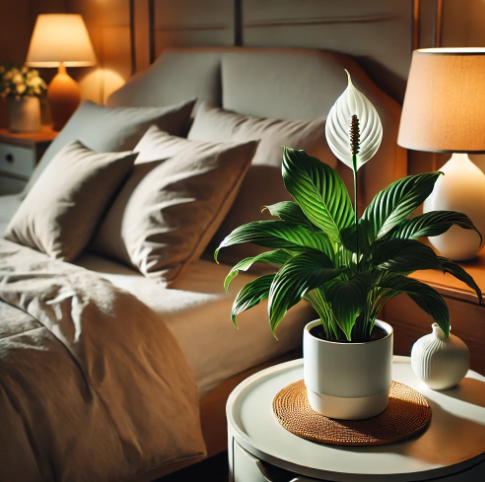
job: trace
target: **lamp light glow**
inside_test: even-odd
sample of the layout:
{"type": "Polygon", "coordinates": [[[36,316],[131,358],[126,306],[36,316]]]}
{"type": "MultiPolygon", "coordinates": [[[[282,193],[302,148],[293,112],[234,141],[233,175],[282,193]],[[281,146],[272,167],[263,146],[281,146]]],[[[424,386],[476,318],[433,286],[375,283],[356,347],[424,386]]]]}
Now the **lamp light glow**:
{"type": "Polygon", "coordinates": [[[66,67],[84,67],[96,65],[96,57],[84,22],[80,14],[41,14],[37,18],[30,44],[26,61],[27,65],[35,67],[58,67],[58,72],[51,82],[48,88],[48,96],[53,122],[53,130],[60,130],[64,125],[78,106],[80,101],[80,93],[78,83],[67,74],[66,67]]]}

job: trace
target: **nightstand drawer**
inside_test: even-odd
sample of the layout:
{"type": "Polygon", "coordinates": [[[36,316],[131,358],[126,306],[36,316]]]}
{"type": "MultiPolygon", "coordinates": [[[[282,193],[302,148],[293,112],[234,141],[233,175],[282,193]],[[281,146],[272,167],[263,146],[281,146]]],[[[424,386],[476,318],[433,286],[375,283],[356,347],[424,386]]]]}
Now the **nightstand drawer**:
{"type": "Polygon", "coordinates": [[[33,149],[5,144],[0,144],[0,172],[10,173],[21,177],[27,180],[31,175],[35,165],[35,154],[33,149]]]}
{"type": "Polygon", "coordinates": [[[16,194],[22,192],[26,184],[26,181],[22,181],[17,179],[5,177],[0,175],[0,195],[16,194]]]}

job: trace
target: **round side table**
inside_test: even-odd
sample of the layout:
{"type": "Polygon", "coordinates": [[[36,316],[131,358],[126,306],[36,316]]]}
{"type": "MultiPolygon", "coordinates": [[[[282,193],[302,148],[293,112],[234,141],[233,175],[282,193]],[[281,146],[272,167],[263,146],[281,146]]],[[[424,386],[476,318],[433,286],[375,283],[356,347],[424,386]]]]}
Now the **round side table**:
{"type": "Polygon", "coordinates": [[[433,391],[413,375],[408,357],[393,357],[393,380],[409,385],[423,394],[427,399],[432,409],[431,423],[425,432],[405,441],[388,445],[369,447],[349,447],[326,445],[305,440],[285,430],[277,421],[272,411],[272,401],[277,392],[287,385],[303,378],[303,360],[296,360],[266,369],[246,379],[232,392],[227,404],[227,414],[229,438],[229,462],[232,482],[308,482],[318,480],[350,482],[394,482],[436,480],[450,482],[485,482],[485,377],[469,370],[466,378],[456,388],[444,391],[433,391]]]}

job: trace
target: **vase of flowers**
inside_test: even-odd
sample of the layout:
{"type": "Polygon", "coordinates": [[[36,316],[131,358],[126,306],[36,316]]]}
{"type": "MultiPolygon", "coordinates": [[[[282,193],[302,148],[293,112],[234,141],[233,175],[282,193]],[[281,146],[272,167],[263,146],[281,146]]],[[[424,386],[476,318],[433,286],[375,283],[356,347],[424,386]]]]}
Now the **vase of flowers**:
{"type": "Polygon", "coordinates": [[[45,83],[37,71],[24,66],[20,68],[13,66],[8,67],[0,66],[0,96],[7,98],[8,108],[8,116],[9,130],[13,132],[30,132],[39,130],[41,125],[41,116],[39,96],[45,91],[46,87],[45,83]]]}
{"type": "Polygon", "coordinates": [[[277,269],[276,273],[266,274],[249,283],[238,293],[232,308],[232,320],[235,325],[237,315],[267,298],[270,326],[273,334],[288,310],[302,300],[307,300],[320,318],[304,327],[304,376],[310,402],[314,410],[332,418],[361,419],[376,415],[386,408],[391,379],[392,347],[392,327],[376,319],[387,301],[404,292],[420,307],[432,316],[447,338],[450,332],[450,316],[446,303],[440,294],[430,286],[407,276],[417,270],[432,269],[449,273],[473,288],[481,302],[481,292],[471,276],[449,259],[439,256],[428,246],[418,241],[418,237],[441,235],[454,224],[466,229],[476,229],[468,216],[457,212],[437,211],[409,217],[431,193],[440,172],[412,175],[397,181],[378,193],[359,218],[357,206],[358,192],[357,171],[374,156],[382,141],[382,126],[377,111],[367,98],[353,86],[349,75],[347,88],[333,106],[327,118],[326,137],[332,152],[354,172],[354,205],[344,183],[332,168],[302,151],[284,148],[282,170],[284,185],[294,199],[265,207],[277,219],[249,223],[236,229],[224,239],[215,253],[215,260],[221,248],[242,243],[254,243],[273,250],[242,260],[232,268],[225,281],[226,291],[233,278],[257,262],[271,264],[277,269]]]}

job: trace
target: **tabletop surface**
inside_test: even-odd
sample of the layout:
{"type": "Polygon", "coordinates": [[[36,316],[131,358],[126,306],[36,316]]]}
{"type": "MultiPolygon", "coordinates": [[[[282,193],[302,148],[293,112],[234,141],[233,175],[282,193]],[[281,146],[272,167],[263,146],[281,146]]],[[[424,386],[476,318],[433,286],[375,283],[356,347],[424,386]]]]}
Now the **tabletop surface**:
{"type": "Polygon", "coordinates": [[[47,126],[43,125],[38,131],[33,132],[13,133],[6,129],[0,129],[0,142],[5,142],[11,144],[22,146],[28,146],[32,147],[36,144],[48,143],[56,138],[59,133],[55,131],[53,131],[51,126],[47,126]]]}
{"type": "Polygon", "coordinates": [[[470,370],[465,378],[456,388],[444,391],[433,391],[413,375],[409,357],[393,357],[393,380],[409,385],[424,395],[432,408],[432,417],[430,425],[424,433],[402,442],[387,445],[370,447],[345,447],[320,444],[303,439],[285,430],[277,421],[272,410],[272,401],[277,392],[290,383],[303,378],[303,360],[296,360],[263,370],[242,382],[232,393],[227,403],[227,416],[231,431],[239,444],[258,458],[301,474],[338,481],[347,480],[349,475],[355,480],[421,480],[451,474],[475,465],[485,458],[485,377],[470,370]]]}

